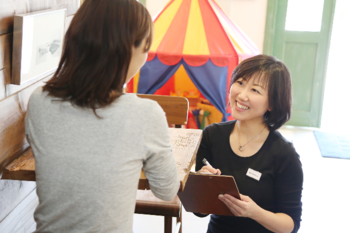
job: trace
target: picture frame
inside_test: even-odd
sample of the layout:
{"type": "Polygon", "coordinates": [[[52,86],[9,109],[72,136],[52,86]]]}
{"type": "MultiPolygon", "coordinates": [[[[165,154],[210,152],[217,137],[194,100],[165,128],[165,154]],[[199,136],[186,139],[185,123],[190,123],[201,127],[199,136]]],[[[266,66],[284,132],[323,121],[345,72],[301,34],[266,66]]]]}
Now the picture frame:
{"type": "Polygon", "coordinates": [[[67,9],[52,9],[47,10],[16,15],[14,17],[13,50],[12,75],[11,84],[21,85],[34,79],[38,80],[47,76],[56,71],[61,57],[65,32],[65,22],[67,13],[67,9]]]}

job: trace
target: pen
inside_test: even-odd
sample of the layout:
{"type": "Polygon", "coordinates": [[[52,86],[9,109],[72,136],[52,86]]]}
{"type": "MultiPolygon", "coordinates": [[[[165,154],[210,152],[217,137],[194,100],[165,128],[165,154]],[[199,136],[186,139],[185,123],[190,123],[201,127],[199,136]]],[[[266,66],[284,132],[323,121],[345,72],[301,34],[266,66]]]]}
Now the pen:
{"type": "Polygon", "coordinates": [[[206,165],[212,167],[210,163],[204,158],[203,158],[202,162],[206,165]]]}
{"type": "MultiPolygon", "coordinates": [[[[206,165],[212,167],[213,168],[209,162],[204,158],[203,158],[202,162],[206,165]]],[[[214,174],[216,175],[219,173],[214,174]]]]}

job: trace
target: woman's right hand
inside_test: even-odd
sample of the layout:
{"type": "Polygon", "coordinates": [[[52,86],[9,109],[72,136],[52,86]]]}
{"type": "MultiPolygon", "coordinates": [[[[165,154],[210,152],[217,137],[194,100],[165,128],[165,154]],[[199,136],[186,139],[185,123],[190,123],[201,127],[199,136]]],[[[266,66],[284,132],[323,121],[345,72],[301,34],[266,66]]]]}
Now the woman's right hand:
{"type": "Polygon", "coordinates": [[[221,175],[221,173],[220,169],[216,169],[210,166],[206,165],[207,166],[203,166],[199,171],[196,172],[201,173],[210,173],[216,175],[221,175]]]}

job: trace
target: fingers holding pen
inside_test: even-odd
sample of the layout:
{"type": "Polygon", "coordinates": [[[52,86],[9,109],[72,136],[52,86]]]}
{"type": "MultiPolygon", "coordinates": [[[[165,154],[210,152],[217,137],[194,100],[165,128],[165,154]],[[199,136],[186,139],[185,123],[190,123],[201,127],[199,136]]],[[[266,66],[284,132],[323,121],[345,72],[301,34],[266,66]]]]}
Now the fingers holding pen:
{"type": "MultiPolygon", "coordinates": [[[[221,173],[220,169],[216,169],[212,167],[210,163],[204,158],[203,158],[202,162],[205,164],[200,171],[203,169],[204,170],[208,170],[205,172],[208,172],[217,175],[221,175],[221,173]]],[[[204,172],[203,170],[202,173],[204,172]]]]}
{"type": "Polygon", "coordinates": [[[221,175],[221,173],[220,169],[216,169],[210,166],[206,165],[207,166],[204,166],[197,172],[202,173],[210,173],[218,175],[221,175]]]}

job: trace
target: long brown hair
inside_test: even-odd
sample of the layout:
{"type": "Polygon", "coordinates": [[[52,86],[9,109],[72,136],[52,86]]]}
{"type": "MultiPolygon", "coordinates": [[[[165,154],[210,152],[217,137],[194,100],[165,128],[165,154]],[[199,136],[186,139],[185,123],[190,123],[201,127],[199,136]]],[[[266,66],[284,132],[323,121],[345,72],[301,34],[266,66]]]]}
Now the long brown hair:
{"type": "Polygon", "coordinates": [[[153,27],[153,22],[146,8],[140,3],[135,0],[85,0],[80,8],[75,15],[65,35],[63,53],[57,70],[54,75],[46,84],[42,90],[48,91],[49,95],[70,101],[73,105],[90,108],[96,113],[96,109],[104,107],[110,104],[123,93],[123,89],[132,55],[132,47],[139,47],[146,37],[145,53],[149,50],[152,41],[153,27]]]}
{"type": "Polygon", "coordinates": [[[256,74],[262,83],[267,87],[268,93],[268,100],[271,111],[267,111],[264,115],[265,124],[268,126],[270,130],[275,130],[279,128],[290,119],[292,103],[292,87],[290,73],[285,64],[272,56],[264,55],[257,55],[241,62],[235,69],[232,74],[230,86],[239,79],[242,78],[248,81],[256,74]]]}

